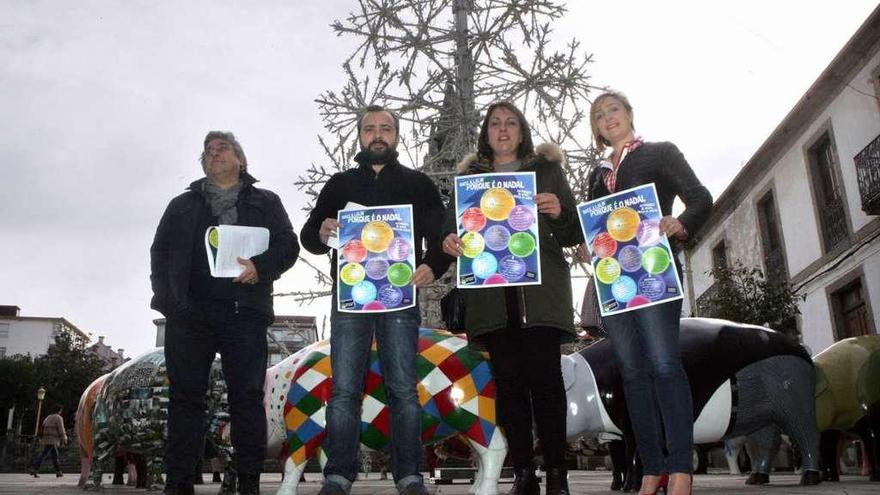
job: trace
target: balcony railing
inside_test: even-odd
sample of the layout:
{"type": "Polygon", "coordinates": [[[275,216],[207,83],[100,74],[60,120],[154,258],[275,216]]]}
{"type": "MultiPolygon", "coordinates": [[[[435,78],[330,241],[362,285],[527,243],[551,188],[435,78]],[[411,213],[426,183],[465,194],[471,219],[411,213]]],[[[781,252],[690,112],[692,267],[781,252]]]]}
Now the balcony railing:
{"type": "Polygon", "coordinates": [[[834,201],[824,204],[826,205],[820,209],[821,223],[824,233],[823,237],[826,252],[833,250],[837,245],[848,237],[848,232],[847,219],[844,211],[843,196],[838,196],[834,201]]]}
{"type": "Polygon", "coordinates": [[[854,157],[862,205],[862,210],[869,215],[880,215],[880,135],[854,157]]]}

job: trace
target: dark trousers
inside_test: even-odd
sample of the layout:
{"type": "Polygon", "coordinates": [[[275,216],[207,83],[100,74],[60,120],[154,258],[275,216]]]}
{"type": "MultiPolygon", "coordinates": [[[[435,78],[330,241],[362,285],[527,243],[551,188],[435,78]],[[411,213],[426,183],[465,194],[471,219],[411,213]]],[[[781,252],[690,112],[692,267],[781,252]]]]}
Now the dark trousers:
{"type": "Polygon", "coordinates": [[[497,330],[486,335],[485,342],[490,353],[490,361],[497,389],[496,400],[499,424],[504,428],[515,469],[534,468],[534,456],[532,427],[535,422],[544,457],[545,469],[565,467],[564,456],[566,445],[566,402],[564,384],[561,369],[560,330],[550,327],[536,327],[538,328],[497,330]]]}
{"type": "Polygon", "coordinates": [[[50,445],[46,445],[41,453],[33,462],[32,467],[34,471],[38,471],[41,465],[46,458],[51,456],[51,460],[54,468],[56,472],[61,472],[58,460],[58,453],[57,449],[54,445],[48,444],[50,445]]]}
{"type": "Polygon", "coordinates": [[[197,463],[203,452],[206,423],[206,398],[211,367],[217,352],[221,353],[221,363],[227,387],[232,427],[231,438],[235,453],[234,464],[239,473],[260,474],[266,453],[267,428],[263,400],[267,355],[267,327],[270,322],[268,316],[251,309],[239,308],[232,301],[218,300],[199,305],[193,319],[168,318],[166,323],[165,354],[170,393],[168,417],[168,435],[165,457],[168,486],[188,486],[194,483],[197,463]]]}

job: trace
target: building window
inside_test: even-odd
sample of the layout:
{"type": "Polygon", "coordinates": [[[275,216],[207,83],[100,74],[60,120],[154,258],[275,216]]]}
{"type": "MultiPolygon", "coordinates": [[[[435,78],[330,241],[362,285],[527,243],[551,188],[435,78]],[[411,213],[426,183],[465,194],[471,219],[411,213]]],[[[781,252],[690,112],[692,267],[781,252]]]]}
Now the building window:
{"type": "Polygon", "coordinates": [[[810,172],[823,243],[824,251],[828,252],[832,250],[849,236],[842,186],[836,164],[836,155],[830,133],[827,131],[808,149],[810,172]]]}
{"type": "Polygon", "coordinates": [[[10,324],[8,323],[0,323],[0,339],[5,339],[9,338],[10,328],[10,324]]]}
{"type": "Polygon", "coordinates": [[[0,347],[0,358],[4,358],[6,355],[6,347],[0,347]]]}
{"type": "Polygon", "coordinates": [[[728,268],[728,257],[726,244],[725,240],[721,239],[712,249],[712,269],[724,269],[728,268]]]}
{"type": "MultiPolygon", "coordinates": [[[[875,67],[872,73],[872,82],[874,90],[875,95],[880,95],[880,66],[875,67]]],[[[877,104],[880,106],[880,99],[875,98],[877,104]]]]}
{"type": "Polygon", "coordinates": [[[840,340],[851,337],[871,334],[868,312],[868,308],[864,288],[859,277],[851,283],[832,293],[832,306],[837,326],[836,339],[840,340]]]}
{"type": "Polygon", "coordinates": [[[757,205],[760,231],[764,258],[765,274],[769,281],[782,282],[786,281],[788,277],[784,254],[784,250],[773,193],[771,189],[759,201],[757,205]]]}

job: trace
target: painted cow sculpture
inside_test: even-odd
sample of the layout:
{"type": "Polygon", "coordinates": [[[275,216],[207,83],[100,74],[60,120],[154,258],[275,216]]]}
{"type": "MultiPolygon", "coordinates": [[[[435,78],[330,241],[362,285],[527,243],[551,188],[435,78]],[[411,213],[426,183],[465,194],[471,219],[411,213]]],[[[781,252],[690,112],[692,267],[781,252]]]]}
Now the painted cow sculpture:
{"type": "MultiPolygon", "coordinates": [[[[417,388],[422,410],[422,443],[429,444],[457,435],[465,437],[478,456],[478,471],[472,492],[481,495],[497,494],[497,484],[507,449],[506,441],[495,420],[495,390],[487,360],[483,355],[469,348],[464,338],[445,331],[421,329],[418,343],[417,370],[419,381],[417,388]]],[[[284,459],[284,479],[278,494],[293,495],[308,459],[320,453],[320,446],[325,437],[325,410],[331,395],[332,385],[329,341],[322,341],[305,348],[268,370],[266,392],[270,455],[277,453],[284,459]]],[[[389,443],[389,410],[374,341],[365,387],[362,409],[361,443],[368,449],[383,450],[389,443]]]]}
{"type": "Polygon", "coordinates": [[[109,374],[105,374],[93,381],[86,389],[83,393],[79,402],[75,417],[75,430],[80,454],[81,470],[78,486],[83,487],[85,486],[91,469],[91,465],[94,454],[94,412],[98,394],[102,388],[109,374]]]}
{"type": "MultiPolygon", "coordinates": [[[[816,426],[813,365],[806,350],[788,337],[764,328],[712,319],[684,318],[681,322],[680,346],[684,368],[689,378],[693,398],[695,443],[708,443],[751,433],[759,443],[774,442],[776,426],[790,436],[802,450],[804,471],[801,484],[819,484],[819,436],[816,426]]],[[[582,435],[618,434],[632,446],[633,436],[624,398],[622,381],[610,343],[607,339],[561,359],[569,404],[567,434],[572,439],[582,435]]],[[[772,458],[753,461],[754,472],[769,476],[772,458]]],[[[771,444],[761,451],[773,451],[771,444]]]]}
{"type": "MultiPolygon", "coordinates": [[[[872,481],[880,481],[880,408],[880,336],[872,335],[846,339],[834,344],[817,355],[814,359],[816,378],[816,388],[815,392],[817,427],[821,434],[820,448],[823,479],[827,481],[839,481],[838,445],[844,432],[852,432],[861,437],[866,455],[866,462],[872,481]]],[[[752,438],[742,437],[735,443],[726,444],[729,462],[737,457],[744,443],[750,457],[771,458],[775,456],[775,450],[766,453],[756,446],[752,438]]],[[[770,447],[778,445],[777,439],[770,447]]]]}
{"type": "MultiPolygon", "coordinates": [[[[95,440],[94,417],[98,396],[110,374],[108,373],[96,379],[88,386],[81,396],[75,416],[75,429],[79,450],[81,465],[81,469],[78,486],[82,488],[86,487],[94,453],[95,440]]],[[[147,487],[146,467],[142,456],[128,453],[122,448],[116,450],[113,483],[115,485],[124,485],[123,476],[127,470],[129,478],[127,486],[147,487]]]]}
{"type": "MultiPolygon", "coordinates": [[[[80,485],[100,489],[103,474],[112,468],[111,463],[118,454],[135,455],[144,460],[145,471],[139,474],[147,477],[150,489],[158,489],[162,478],[168,398],[168,386],[163,348],[156,348],[133,359],[94,381],[83,393],[77,412],[77,429],[81,450],[81,468],[80,485]]],[[[215,361],[212,371],[211,384],[207,398],[209,427],[218,433],[209,435],[214,441],[223,437],[219,432],[228,422],[228,412],[221,406],[226,387],[220,371],[219,361],[215,361]]]]}
{"type": "Polygon", "coordinates": [[[814,357],[816,369],[816,406],[818,427],[822,434],[822,451],[824,479],[831,481],[839,481],[837,454],[837,446],[843,432],[854,431],[862,438],[871,470],[870,480],[880,482],[880,336],[873,335],[844,339],[834,344],[814,357]]]}

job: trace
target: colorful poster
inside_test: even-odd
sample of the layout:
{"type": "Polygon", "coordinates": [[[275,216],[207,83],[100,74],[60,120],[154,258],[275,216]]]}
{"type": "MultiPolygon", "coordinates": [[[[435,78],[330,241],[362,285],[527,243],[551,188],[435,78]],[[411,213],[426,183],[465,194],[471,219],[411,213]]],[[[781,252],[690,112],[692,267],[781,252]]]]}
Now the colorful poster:
{"type": "Polygon", "coordinates": [[[536,192],[535,172],[483,174],[455,177],[457,232],[462,242],[464,255],[459,257],[457,264],[457,287],[462,288],[479,288],[485,286],[510,286],[540,284],[541,280],[537,206],[534,199],[536,192]]]}
{"type": "Polygon", "coordinates": [[[591,258],[601,316],[608,316],[680,299],[683,297],[674,256],[666,236],[660,232],[659,223],[662,216],[655,187],[652,183],[616,193],[578,206],[579,217],[591,258]]]}
{"type": "Polygon", "coordinates": [[[337,294],[338,310],[344,312],[389,312],[414,307],[416,300],[415,288],[411,283],[415,267],[415,258],[412,205],[394,205],[392,206],[366,207],[338,211],[340,249],[337,258],[337,294]]]}

